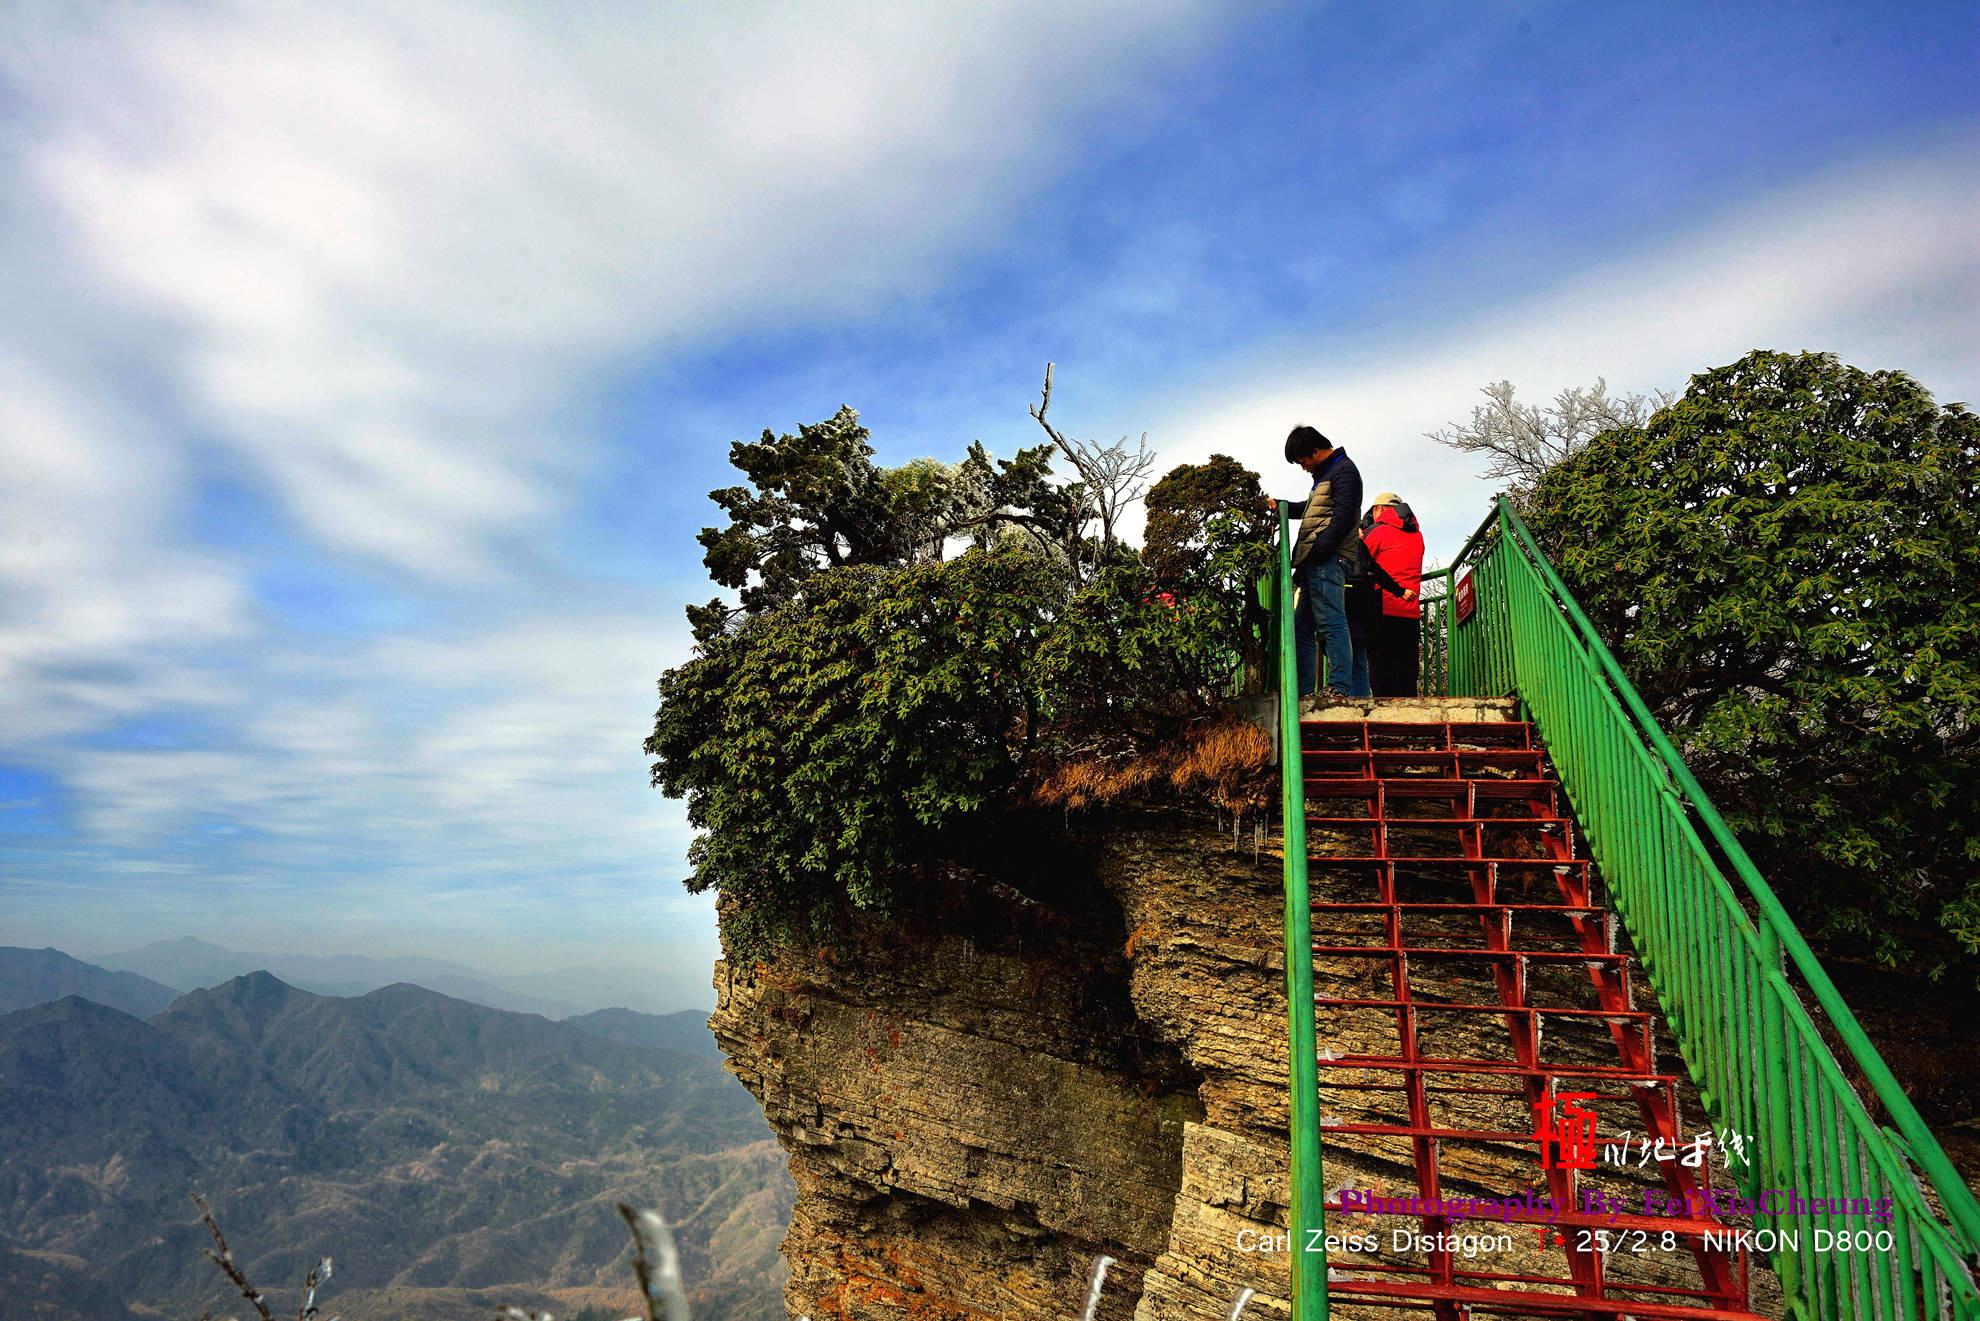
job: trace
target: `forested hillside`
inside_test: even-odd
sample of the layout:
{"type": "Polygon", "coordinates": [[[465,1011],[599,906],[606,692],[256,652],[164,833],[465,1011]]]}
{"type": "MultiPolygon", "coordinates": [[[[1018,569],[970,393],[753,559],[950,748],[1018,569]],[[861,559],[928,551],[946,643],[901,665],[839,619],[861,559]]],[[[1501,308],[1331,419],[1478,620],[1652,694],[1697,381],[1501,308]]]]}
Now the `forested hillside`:
{"type": "Polygon", "coordinates": [[[486,1317],[499,1302],[546,1307],[564,1316],[625,1301],[631,1289],[617,1200],[658,1208],[676,1228],[699,1318],[763,1316],[781,1295],[782,1265],[775,1255],[792,1198],[782,1158],[752,1098],[709,1059],[591,1037],[573,1027],[466,1003],[406,984],[347,1000],[301,992],[263,972],[185,996],[148,1021],[75,997],[0,1016],[0,1315],[63,1321],[124,1316],[127,1304],[177,1318],[235,1306],[209,1262],[191,1193],[205,1192],[250,1276],[280,1303],[319,1254],[335,1258],[334,1306],[347,1320],[486,1317]]]}

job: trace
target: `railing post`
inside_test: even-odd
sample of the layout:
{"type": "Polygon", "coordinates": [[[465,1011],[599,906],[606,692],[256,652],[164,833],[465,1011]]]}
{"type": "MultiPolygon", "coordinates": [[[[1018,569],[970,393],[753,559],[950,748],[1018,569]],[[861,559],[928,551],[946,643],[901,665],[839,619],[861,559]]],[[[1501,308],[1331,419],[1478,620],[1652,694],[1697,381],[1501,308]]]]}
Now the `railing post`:
{"type": "Polygon", "coordinates": [[[1301,744],[1291,601],[1290,525],[1284,504],[1280,504],[1277,614],[1284,876],[1284,950],[1289,1052],[1289,1171],[1291,1186],[1288,1224],[1294,1321],[1324,1321],[1328,1310],[1324,1240],[1324,1187],[1319,1131],[1316,1035],[1301,744]]]}
{"type": "MultiPolygon", "coordinates": [[[[1758,998],[1761,1007],[1759,1076],[1765,1080],[1767,1143],[1755,1156],[1767,1162],[1761,1171],[1760,1188],[1792,1186],[1796,1183],[1791,1157],[1793,1130],[1790,1099],[1796,1088],[1786,1068],[1790,1053],[1784,1007],[1778,998],[1783,967],[1781,947],[1772,926],[1764,920],[1757,925],[1759,963],[1761,967],[1758,998]]],[[[1774,1255],[1775,1264],[1784,1299],[1792,1305],[1801,1302],[1800,1262],[1794,1254],[1783,1252],[1774,1255]]]]}
{"type": "Polygon", "coordinates": [[[1264,691],[1269,691],[1277,676],[1280,650],[1278,619],[1279,595],[1279,575],[1275,566],[1264,573],[1256,584],[1257,598],[1269,622],[1261,639],[1262,661],[1261,684],[1265,685],[1264,691]]]}

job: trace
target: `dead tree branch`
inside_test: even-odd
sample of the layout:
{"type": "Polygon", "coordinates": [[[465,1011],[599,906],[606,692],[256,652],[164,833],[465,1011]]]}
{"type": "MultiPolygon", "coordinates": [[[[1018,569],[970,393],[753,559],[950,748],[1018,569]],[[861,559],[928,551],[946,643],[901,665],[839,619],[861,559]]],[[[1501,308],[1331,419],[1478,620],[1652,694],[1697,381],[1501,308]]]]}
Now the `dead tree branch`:
{"type": "MultiPolygon", "coordinates": [[[[262,1292],[253,1287],[240,1267],[224,1235],[203,1196],[195,1193],[192,1198],[214,1243],[215,1247],[201,1252],[219,1267],[239,1294],[251,1304],[262,1321],[274,1321],[262,1292]]],[[[331,1257],[320,1258],[305,1278],[296,1321],[318,1321],[319,1309],[316,1303],[317,1287],[331,1278],[333,1267],[331,1257]]],[[[202,1314],[200,1321],[210,1321],[211,1311],[202,1314]]],[[[333,1316],[327,1321],[341,1321],[333,1316]]]]}
{"type": "Polygon", "coordinates": [[[679,1257],[672,1235],[663,1219],[656,1212],[637,1209],[626,1203],[619,1203],[617,1209],[629,1228],[634,1242],[633,1267],[640,1286],[648,1321],[690,1321],[679,1257]]]}
{"type": "Polygon", "coordinates": [[[1605,380],[1599,377],[1594,386],[1564,389],[1545,408],[1519,403],[1512,382],[1502,381],[1480,389],[1488,403],[1473,409],[1471,420],[1427,433],[1427,437],[1462,453],[1481,454],[1487,457],[1486,480],[1505,480],[1517,502],[1530,495],[1548,469],[1577,452],[1595,436],[1607,430],[1642,427],[1656,411],[1673,403],[1678,396],[1666,390],[1643,394],[1609,395],[1605,380]]]}
{"type": "MultiPolygon", "coordinates": [[[[299,1306],[297,1321],[317,1321],[319,1310],[316,1304],[316,1290],[321,1282],[327,1282],[331,1277],[333,1270],[332,1259],[326,1256],[320,1259],[307,1275],[304,1282],[302,1300],[299,1306]]],[[[333,1317],[329,1321],[338,1321],[333,1317]]]]}
{"type": "Polygon", "coordinates": [[[1127,448],[1128,436],[1108,445],[1070,439],[1050,424],[1047,417],[1052,389],[1054,364],[1047,362],[1040,404],[1028,410],[1078,472],[1091,504],[1090,516],[1097,518],[1101,526],[1103,554],[1110,554],[1115,543],[1115,531],[1123,511],[1144,494],[1157,457],[1148,451],[1145,431],[1134,451],[1127,448]]]}
{"type": "Polygon", "coordinates": [[[255,1309],[262,1321],[274,1321],[263,1295],[251,1285],[238,1265],[225,1237],[201,1194],[193,1194],[192,1199],[201,1212],[202,1219],[214,1242],[216,1248],[202,1249],[202,1253],[218,1266],[237,1290],[255,1309]]]}

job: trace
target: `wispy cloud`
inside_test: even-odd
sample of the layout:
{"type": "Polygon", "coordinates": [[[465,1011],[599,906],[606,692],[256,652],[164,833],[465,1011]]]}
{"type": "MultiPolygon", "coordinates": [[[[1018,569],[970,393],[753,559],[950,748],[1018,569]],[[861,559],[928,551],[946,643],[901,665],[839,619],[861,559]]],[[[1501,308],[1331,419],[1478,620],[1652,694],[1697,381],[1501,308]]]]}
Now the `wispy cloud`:
{"type": "Polygon", "coordinates": [[[676,602],[574,580],[554,544],[603,443],[590,416],[601,387],[632,363],[757,325],[839,316],[921,288],[1070,163],[1052,143],[1207,29],[1204,4],[878,8],[865,4],[500,7],[438,4],[115,6],[22,12],[0,57],[0,283],[8,310],[0,328],[0,757],[58,779],[74,847],[15,857],[17,882],[59,871],[260,882],[271,894],[311,885],[372,908],[542,906],[546,886],[578,908],[646,884],[676,910],[685,821],[647,787],[638,742],[652,715],[654,675],[684,653],[676,602]],[[196,495],[216,472],[273,512],[293,555],[341,575],[382,574],[434,617],[384,640],[278,633],[254,584],[262,566],[191,526],[196,495]],[[185,746],[135,747],[77,739],[165,711],[199,714],[213,735],[185,746]]]}
{"type": "Polygon", "coordinates": [[[915,286],[939,260],[988,231],[1052,159],[1039,149],[1069,112],[1194,27],[1193,6],[1098,5],[1067,12],[1037,3],[974,11],[968,23],[937,7],[581,6],[536,12],[447,3],[106,8],[27,31],[7,72],[30,107],[12,159],[15,194],[49,216],[50,301],[83,287],[150,327],[153,381],[179,416],[260,473],[313,538],[429,578],[452,579],[498,572],[507,539],[562,506],[587,454],[572,415],[582,387],[629,352],[721,334],[763,313],[803,317],[915,286]]]}
{"type": "Polygon", "coordinates": [[[0,586],[8,606],[0,618],[0,720],[10,739],[29,744],[163,706],[221,700],[225,687],[193,669],[158,663],[190,638],[223,642],[241,637],[247,627],[245,593],[234,569],[213,555],[174,543],[168,529],[184,478],[184,462],[140,412],[73,381],[58,382],[0,349],[0,560],[0,586]]]}
{"type": "MultiPolygon", "coordinates": [[[[1448,326],[1369,332],[1367,307],[1446,245],[1482,265],[1510,211],[1489,206],[1510,147],[1546,127],[1541,111],[1491,119],[1505,69],[1535,83],[1545,62],[1504,66],[1511,27],[1486,13],[1449,41],[1412,19],[1383,43],[1335,9],[1317,29],[1202,4],[937,6],[314,4],[27,8],[0,49],[0,767],[41,802],[0,872],[0,888],[102,928],[212,912],[360,932],[392,913],[391,940],[707,921],[707,902],[680,893],[684,816],[644,785],[654,675],[685,653],[674,586],[625,545],[689,539],[632,498],[611,530],[574,529],[612,473],[677,498],[730,434],[813,419],[814,395],[913,415],[912,447],[947,454],[974,433],[1003,448],[1037,439],[1023,412],[1045,358],[1060,360],[1069,426],[1103,405],[1177,461],[1224,448],[1277,477],[1276,443],[1298,418],[1327,426],[1454,537],[1484,492],[1421,432],[1467,414],[1479,384],[1510,376],[1531,396],[1603,375],[1624,389],[1666,385],[1760,343],[1833,348],[1869,365],[1907,366],[1944,393],[1974,390],[1973,140],[1812,180],[1448,326]],[[804,389],[725,393],[691,442],[663,416],[631,455],[598,419],[672,365],[713,362],[751,342],[804,389]],[[836,394],[856,358],[881,362],[887,402],[836,394]],[[1220,37],[1248,20],[1247,48],[1193,82],[1220,37]],[[1326,322],[1335,328],[1258,348],[1254,337],[1326,322]],[[1242,109],[1243,132],[1197,110],[1242,109]],[[1496,126],[1473,151],[1474,109],[1496,126]],[[1319,90],[1302,39],[1325,53],[1319,90]],[[786,344],[826,350],[786,364],[786,344]],[[1258,68],[1282,80],[1251,97],[1258,68]]],[[[1508,197],[1577,163],[1614,182],[1605,119],[1589,109],[1576,137],[1513,165],[1508,197]]],[[[1572,49],[1621,53],[1633,38],[1575,9],[1597,31],[1572,49]]],[[[1645,64],[1613,96],[1625,102],[1663,73],[1645,64]]]]}

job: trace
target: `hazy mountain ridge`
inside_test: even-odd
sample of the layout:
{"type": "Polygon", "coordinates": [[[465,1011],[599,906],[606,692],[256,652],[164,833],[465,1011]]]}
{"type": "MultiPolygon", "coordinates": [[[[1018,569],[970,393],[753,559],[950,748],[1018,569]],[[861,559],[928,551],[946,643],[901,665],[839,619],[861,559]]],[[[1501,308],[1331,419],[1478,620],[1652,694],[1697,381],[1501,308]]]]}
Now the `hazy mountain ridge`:
{"type": "Polygon", "coordinates": [[[176,989],[130,971],[114,971],[82,961],[52,947],[37,949],[0,945],[0,1014],[77,995],[142,1018],[163,1010],[180,993],[176,989]]]}
{"type": "Polygon", "coordinates": [[[689,1281],[705,1295],[697,1317],[756,1316],[776,1305],[783,1273],[774,1253],[791,1201],[783,1161],[751,1096],[708,1059],[588,1036],[576,1027],[490,1009],[403,984],[350,1000],[313,995],[262,973],[186,995],[147,1022],[76,997],[0,1016],[0,1246],[0,1314],[86,1318],[103,1289],[179,1316],[223,1303],[188,1196],[204,1189],[258,1284],[292,1288],[318,1253],[337,1257],[336,1306],[351,1321],[377,1316],[443,1316],[469,1306],[467,1291],[510,1291],[519,1303],[548,1290],[626,1292],[622,1231],[610,1207],[620,1198],[658,1206],[678,1225],[689,1281]],[[71,1312],[47,1311],[49,1277],[89,1279],[71,1312]]]}
{"type": "Polygon", "coordinates": [[[155,942],[134,950],[98,956],[94,961],[103,968],[133,972],[182,991],[213,987],[257,971],[270,972],[292,986],[323,995],[355,997],[394,983],[411,982],[440,993],[507,1011],[562,1018],[581,1012],[580,1005],[555,998],[515,993],[482,979],[474,969],[442,960],[419,957],[380,959],[350,954],[324,956],[236,951],[190,937],[155,942]]]}
{"type": "Polygon", "coordinates": [[[91,956],[89,962],[103,968],[136,973],[180,991],[212,987],[255,971],[268,971],[291,986],[325,995],[358,996],[402,981],[490,1007],[559,1019],[615,1005],[662,1014],[688,1008],[712,1008],[711,968],[714,955],[683,960],[672,969],[574,968],[497,976],[448,960],[416,956],[380,958],[354,954],[322,955],[237,951],[191,937],[156,941],[136,949],[91,956]]]}

